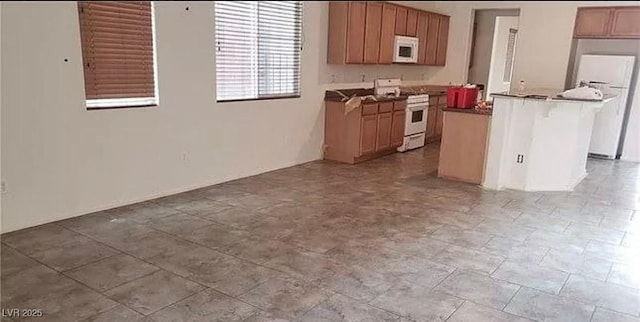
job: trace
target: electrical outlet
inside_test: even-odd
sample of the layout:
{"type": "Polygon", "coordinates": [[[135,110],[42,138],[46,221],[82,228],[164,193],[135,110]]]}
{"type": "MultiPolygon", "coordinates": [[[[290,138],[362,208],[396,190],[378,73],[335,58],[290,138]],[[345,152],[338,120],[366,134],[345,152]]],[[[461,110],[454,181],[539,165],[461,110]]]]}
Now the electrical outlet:
{"type": "Polygon", "coordinates": [[[519,163],[523,163],[524,161],[524,155],[520,154],[519,155],[518,153],[516,162],[519,163]]]}
{"type": "Polygon", "coordinates": [[[7,187],[5,181],[1,181],[0,186],[0,191],[1,193],[5,193],[7,191],[7,187]]]}
{"type": "Polygon", "coordinates": [[[336,76],[337,75],[333,74],[331,76],[331,83],[336,83],[336,76]]]}
{"type": "Polygon", "coordinates": [[[189,159],[189,153],[187,152],[183,152],[182,155],[182,159],[183,163],[188,163],[189,159]]]}
{"type": "Polygon", "coordinates": [[[365,82],[365,77],[366,75],[365,74],[361,74],[361,82],[365,82]]]}

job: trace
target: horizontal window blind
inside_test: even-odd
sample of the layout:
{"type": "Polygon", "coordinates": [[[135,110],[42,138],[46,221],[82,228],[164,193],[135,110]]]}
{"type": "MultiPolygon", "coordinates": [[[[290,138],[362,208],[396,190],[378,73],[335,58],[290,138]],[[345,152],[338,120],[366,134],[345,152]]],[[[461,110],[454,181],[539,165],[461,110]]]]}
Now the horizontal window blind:
{"type": "Polygon", "coordinates": [[[299,96],[300,68],[302,1],[215,1],[216,47],[216,80],[218,101],[266,98],[299,96]]]}
{"type": "Polygon", "coordinates": [[[517,31],[517,29],[510,28],[509,32],[509,36],[507,44],[505,64],[503,76],[503,82],[510,82],[511,80],[515,50],[517,31]]]}
{"type": "Polygon", "coordinates": [[[154,55],[151,1],[79,1],[78,4],[84,71],[86,98],[89,104],[90,100],[104,100],[100,102],[93,102],[96,107],[114,106],[120,103],[149,104],[155,96],[154,55]]]}

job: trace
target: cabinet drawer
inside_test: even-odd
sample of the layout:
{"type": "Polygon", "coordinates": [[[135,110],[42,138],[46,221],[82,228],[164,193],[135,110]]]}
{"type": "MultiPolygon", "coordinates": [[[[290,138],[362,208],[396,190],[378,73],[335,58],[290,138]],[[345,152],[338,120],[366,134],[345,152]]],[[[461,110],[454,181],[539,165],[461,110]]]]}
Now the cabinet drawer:
{"type": "Polygon", "coordinates": [[[377,114],[378,108],[378,104],[363,104],[362,107],[362,115],[372,115],[377,114]]]}
{"type": "Polygon", "coordinates": [[[437,100],[437,104],[440,105],[445,105],[446,103],[446,95],[440,95],[442,96],[438,96],[437,100]]]}
{"type": "Polygon", "coordinates": [[[381,102],[383,103],[379,103],[379,113],[385,113],[390,112],[393,110],[393,106],[394,102],[381,102]]]}
{"type": "Polygon", "coordinates": [[[395,101],[393,104],[393,109],[397,111],[401,110],[405,110],[407,105],[407,101],[405,100],[401,101],[395,101]]]}

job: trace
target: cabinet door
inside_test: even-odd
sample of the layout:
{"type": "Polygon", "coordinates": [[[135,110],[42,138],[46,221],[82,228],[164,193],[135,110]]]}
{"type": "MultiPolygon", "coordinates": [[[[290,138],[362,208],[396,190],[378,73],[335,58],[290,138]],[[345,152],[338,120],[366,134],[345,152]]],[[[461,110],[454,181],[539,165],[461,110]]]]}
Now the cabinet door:
{"type": "Polygon", "coordinates": [[[436,137],[440,137],[442,133],[443,125],[443,115],[444,113],[441,107],[442,106],[437,106],[436,111],[437,117],[436,115],[435,135],[436,137]]]}
{"type": "Polygon", "coordinates": [[[426,137],[426,141],[429,142],[435,137],[435,131],[436,127],[435,127],[437,119],[437,107],[435,106],[429,106],[427,120],[425,135],[426,137]]]}
{"type": "Polygon", "coordinates": [[[395,29],[396,11],[396,7],[387,3],[383,4],[382,18],[380,39],[380,43],[379,56],[378,63],[383,64],[391,64],[393,59],[394,41],[395,29]]]}
{"type": "Polygon", "coordinates": [[[366,7],[366,16],[364,46],[364,63],[374,64],[378,62],[380,42],[382,15],[382,3],[378,2],[367,2],[366,7]]]}
{"type": "Polygon", "coordinates": [[[396,11],[395,32],[396,35],[406,35],[407,19],[407,8],[397,7],[396,11]]]}
{"type": "Polygon", "coordinates": [[[446,63],[446,58],[448,42],[449,24],[449,16],[440,16],[439,20],[438,37],[438,42],[436,54],[436,66],[444,66],[446,63]]]}
{"type": "Polygon", "coordinates": [[[362,116],[361,120],[360,137],[360,151],[359,156],[375,152],[376,147],[377,131],[377,124],[378,122],[377,115],[369,115],[365,116],[362,116]]]}
{"type": "Polygon", "coordinates": [[[364,39],[366,8],[366,2],[359,2],[353,1],[349,3],[349,11],[347,29],[346,63],[363,63],[364,47],[364,39]]]}
{"type": "Polygon", "coordinates": [[[427,38],[425,58],[425,65],[436,65],[436,55],[438,43],[438,33],[439,23],[440,19],[438,15],[433,14],[429,14],[428,29],[427,34],[427,38]]]}
{"type": "Polygon", "coordinates": [[[574,37],[596,38],[601,37],[606,37],[609,27],[611,8],[578,8],[574,30],[574,37]]]}
{"type": "Polygon", "coordinates": [[[416,37],[417,35],[418,12],[417,10],[416,10],[408,9],[407,14],[407,23],[406,32],[407,36],[416,37]]]}
{"type": "Polygon", "coordinates": [[[391,139],[392,117],[392,113],[382,113],[377,115],[377,130],[376,151],[384,150],[391,146],[391,139]]]}
{"type": "Polygon", "coordinates": [[[640,7],[629,7],[627,8],[617,8],[613,9],[610,33],[609,33],[611,37],[620,38],[640,38],[640,7]]]}
{"type": "Polygon", "coordinates": [[[419,41],[418,48],[418,64],[424,65],[426,61],[426,49],[428,28],[429,16],[426,12],[420,12],[418,17],[417,30],[417,37],[419,41]]]}
{"type": "Polygon", "coordinates": [[[397,111],[393,112],[392,124],[391,129],[391,146],[396,147],[402,145],[404,139],[405,121],[405,110],[400,110],[402,111],[397,111]]]}

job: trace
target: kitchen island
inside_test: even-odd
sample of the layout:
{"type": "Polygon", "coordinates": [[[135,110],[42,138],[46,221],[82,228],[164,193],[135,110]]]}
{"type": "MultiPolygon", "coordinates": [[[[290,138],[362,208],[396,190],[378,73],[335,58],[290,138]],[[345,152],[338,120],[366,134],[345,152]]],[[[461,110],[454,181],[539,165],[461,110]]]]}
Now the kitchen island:
{"type": "Polygon", "coordinates": [[[602,100],[579,100],[562,98],[547,94],[540,95],[540,90],[537,95],[520,95],[505,93],[491,94],[494,99],[492,116],[487,144],[486,159],[482,184],[485,188],[498,190],[505,188],[529,191],[571,191],[587,175],[586,164],[594,117],[601,107],[614,97],[606,97],[602,100]]]}

